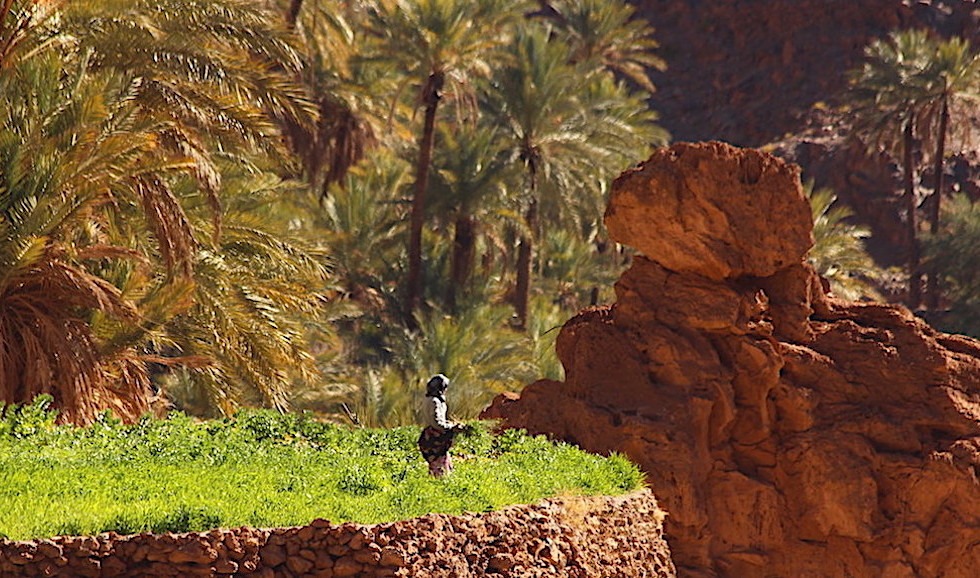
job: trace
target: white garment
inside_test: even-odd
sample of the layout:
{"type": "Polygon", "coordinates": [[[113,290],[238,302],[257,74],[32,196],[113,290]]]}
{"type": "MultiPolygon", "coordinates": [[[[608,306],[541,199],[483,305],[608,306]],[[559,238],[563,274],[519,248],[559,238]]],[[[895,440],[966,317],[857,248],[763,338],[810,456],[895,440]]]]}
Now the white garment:
{"type": "Polygon", "coordinates": [[[440,397],[426,397],[425,401],[424,411],[425,427],[436,427],[444,429],[450,429],[455,425],[447,419],[447,405],[445,400],[440,397]]]}

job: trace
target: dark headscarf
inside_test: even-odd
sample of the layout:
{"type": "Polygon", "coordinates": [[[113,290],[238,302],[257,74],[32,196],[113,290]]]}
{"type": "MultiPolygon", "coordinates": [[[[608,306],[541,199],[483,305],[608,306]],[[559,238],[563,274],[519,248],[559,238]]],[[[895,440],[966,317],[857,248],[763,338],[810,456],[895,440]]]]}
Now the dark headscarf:
{"type": "Polygon", "coordinates": [[[449,386],[450,381],[444,374],[435,374],[428,382],[426,386],[426,397],[444,397],[445,393],[449,386]]]}

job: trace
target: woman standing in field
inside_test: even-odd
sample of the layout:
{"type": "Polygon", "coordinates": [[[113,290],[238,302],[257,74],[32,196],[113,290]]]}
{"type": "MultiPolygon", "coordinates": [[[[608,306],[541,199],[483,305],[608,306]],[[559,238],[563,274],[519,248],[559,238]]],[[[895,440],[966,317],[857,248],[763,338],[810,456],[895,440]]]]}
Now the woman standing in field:
{"type": "Polygon", "coordinates": [[[422,455],[428,464],[430,474],[439,478],[453,470],[449,452],[456,435],[469,429],[467,425],[453,423],[447,419],[448,408],[445,395],[450,383],[448,378],[442,374],[437,374],[430,379],[426,386],[426,398],[424,408],[424,427],[418,440],[418,446],[422,455]]]}

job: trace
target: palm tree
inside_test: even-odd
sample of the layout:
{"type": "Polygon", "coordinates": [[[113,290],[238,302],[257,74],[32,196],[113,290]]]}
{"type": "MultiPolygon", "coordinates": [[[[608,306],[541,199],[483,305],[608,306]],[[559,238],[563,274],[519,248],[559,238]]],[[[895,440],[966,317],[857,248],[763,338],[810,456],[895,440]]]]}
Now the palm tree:
{"type": "Polygon", "coordinates": [[[387,99],[377,96],[395,92],[388,66],[373,66],[366,57],[373,50],[374,40],[369,33],[366,2],[347,2],[342,6],[320,2],[302,2],[291,0],[286,10],[287,20],[300,38],[305,66],[300,79],[311,95],[316,95],[319,112],[315,125],[285,122],[285,129],[292,147],[303,161],[307,181],[325,197],[334,184],[344,185],[349,170],[363,160],[372,148],[383,144],[385,118],[388,114],[387,99]]]}
{"type": "Polygon", "coordinates": [[[404,312],[407,325],[414,328],[416,324],[413,316],[422,292],[422,236],[437,114],[445,91],[457,108],[458,116],[473,118],[476,114],[474,83],[475,77],[488,76],[492,67],[489,58],[501,40],[502,23],[516,14],[515,5],[498,0],[394,0],[374,12],[375,20],[374,31],[383,39],[386,48],[382,57],[392,60],[405,74],[404,84],[415,84],[417,106],[424,108],[423,125],[419,137],[408,246],[408,273],[404,304],[404,312]]]}
{"type": "Polygon", "coordinates": [[[495,95],[499,100],[495,113],[507,132],[511,156],[523,169],[525,193],[522,200],[525,228],[519,237],[515,306],[518,327],[523,330],[527,324],[534,242],[538,235],[539,217],[539,191],[543,178],[554,182],[555,186],[568,189],[588,181],[586,160],[599,151],[591,150],[586,137],[588,128],[578,97],[584,89],[586,81],[568,62],[566,48],[557,42],[551,42],[546,30],[533,30],[526,27],[520,30],[512,46],[511,64],[502,68],[496,78],[495,95]]]}
{"type": "Polygon", "coordinates": [[[923,32],[912,30],[892,34],[887,40],[876,40],[866,50],[866,63],[852,74],[849,99],[853,107],[852,111],[855,118],[855,131],[873,148],[883,147],[900,153],[902,160],[908,246],[907,272],[909,277],[908,304],[913,309],[920,305],[922,292],[916,189],[916,165],[913,161],[923,99],[927,87],[923,83],[923,72],[928,65],[930,50],[928,36],[923,32]]]}
{"type": "Polygon", "coordinates": [[[628,79],[649,93],[655,92],[655,88],[649,75],[652,70],[666,70],[666,63],[653,51],[660,46],[653,37],[653,30],[646,21],[636,16],[634,7],[625,2],[604,0],[539,0],[540,10],[537,14],[552,20],[564,34],[571,48],[570,60],[574,64],[582,64],[583,68],[594,73],[611,72],[628,79]]]}
{"type": "MultiPolygon", "coordinates": [[[[139,205],[140,189],[150,180],[186,170],[178,165],[163,166],[152,159],[156,133],[154,123],[136,121],[129,83],[117,77],[92,77],[79,67],[66,70],[59,55],[48,51],[8,62],[10,66],[0,78],[0,94],[18,94],[16,99],[7,99],[4,118],[0,122],[0,271],[0,359],[2,366],[2,399],[12,403],[27,402],[40,393],[51,393],[66,419],[83,422],[93,418],[98,408],[113,407],[121,416],[134,417],[147,409],[149,379],[129,343],[115,343],[121,329],[142,323],[137,297],[108,281],[102,269],[117,261],[138,270],[146,258],[119,239],[104,211],[114,197],[139,205]]],[[[170,237],[159,236],[158,253],[169,259],[179,277],[187,241],[178,219],[160,219],[170,237]]],[[[175,286],[186,282],[174,279],[175,286]]]]}
{"type": "Polygon", "coordinates": [[[370,162],[354,169],[346,176],[344,186],[334,185],[324,200],[320,218],[315,228],[325,231],[325,243],[332,257],[335,278],[344,294],[365,305],[369,293],[380,291],[383,285],[391,279],[378,273],[391,270],[400,257],[398,245],[404,237],[404,225],[394,200],[400,197],[407,186],[407,168],[401,160],[388,153],[379,150],[370,157],[370,162]]]}
{"type": "MultiPolygon", "coordinates": [[[[222,229],[219,244],[201,247],[195,254],[194,268],[196,281],[192,295],[194,305],[168,322],[153,337],[157,343],[199,361],[187,377],[199,388],[213,413],[228,415],[248,400],[285,411],[288,391],[296,383],[310,384],[317,372],[306,345],[304,324],[314,322],[323,305],[327,274],[323,255],[300,238],[283,233],[292,212],[282,201],[299,195],[298,187],[272,174],[251,174],[229,168],[224,171],[222,229]]],[[[181,201],[204,236],[210,238],[209,206],[198,187],[186,180],[181,188],[181,201]]]]}
{"type": "Polygon", "coordinates": [[[303,6],[303,0],[289,0],[289,5],[286,14],[286,19],[287,27],[291,30],[295,30],[299,16],[303,6]]]}
{"type": "Polygon", "coordinates": [[[440,131],[440,138],[444,145],[438,149],[434,163],[433,204],[441,214],[453,216],[453,237],[449,279],[446,288],[445,301],[448,312],[456,312],[458,296],[465,291],[474,270],[477,238],[483,221],[499,214],[506,196],[505,183],[506,160],[501,153],[498,131],[491,127],[464,127],[460,129],[440,131]]]}
{"type": "MultiPolygon", "coordinates": [[[[146,410],[150,392],[147,362],[207,364],[211,361],[190,354],[164,357],[153,341],[166,333],[168,323],[195,305],[194,268],[202,263],[201,255],[220,244],[219,189],[222,171],[216,158],[237,158],[238,164],[252,167],[262,149],[275,153],[276,133],[268,115],[301,115],[305,105],[275,70],[290,61],[290,47],[265,22],[263,13],[234,0],[219,0],[203,6],[183,0],[160,2],[108,2],[32,3],[34,10],[14,10],[5,2],[0,95],[8,95],[0,125],[0,158],[3,200],[0,204],[0,296],[3,300],[0,340],[4,377],[2,396],[8,401],[23,402],[40,393],[52,392],[66,419],[86,422],[101,408],[112,407],[123,417],[134,418],[146,410]],[[193,219],[178,186],[203,194],[212,224],[193,219]]],[[[256,305],[252,313],[270,314],[256,305]]]]}
{"type": "Polygon", "coordinates": [[[217,212],[219,178],[211,145],[218,142],[223,155],[259,149],[280,159],[285,153],[275,119],[302,126],[313,124],[317,111],[295,79],[302,66],[301,56],[275,15],[256,4],[237,0],[216,0],[204,3],[187,0],[103,0],[68,3],[59,23],[63,33],[72,38],[79,52],[92,54],[88,65],[94,71],[112,71],[139,80],[132,92],[142,114],[166,120],[169,129],[161,134],[160,146],[191,161],[217,212]]]}
{"type": "Polygon", "coordinates": [[[639,99],[632,100],[623,86],[606,77],[591,77],[569,62],[567,48],[546,29],[522,27],[510,47],[509,64],[501,68],[495,78],[490,107],[504,130],[511,161],[522,167],[524,192],[521,201],[524,222],[519,241],[515,305],[518,327],[526,329],[535,238],[539,237],[540,211],[544,208],[549,222],[557,222],[576,217],[576,210],[584,208],[591,217],[590,223],[598,223],[605,178],[612,171],[621,170],[665,134],[652,124],[653,116],[639,99]]]}
{"type": "MultiPolygon", "coordinates": [[[[930,234],[936,235],[940,227],[941,204],[944,186],[946,146],[950,130],[950,107],[960,100],[967,100],[975,104],[980,94],[980,54],[973,51],[968,41],[958,38],[953,38],[947,41],[933,41],[927,66],[922,72],[927,91],[923,98],[923,115],[929,128],[936,127],[931,139],[935,142],[934,164],[935,184],[929,207],[930,234]]],[[[937,309],[940,299],[939,274],[933,269],[929,275],[929,285],[927,293],[927,308],[937,309]]]]}
{"type": "Polygon", "coordinates": [[[514,391],[537,376],[532,347],[527,336],[510,330],[505,323],[510,315],[509,307],[490,304],[484,304],[466,310],[456,316],[447,316],[435,309],[420,315],[422,332],[403,332],[392,344],[403,380],[403,386],[410,391],[420,392],[417,385],[433,373],[442,372],[451,377],[454,383],[452,410],[458,418],[475,419],[495,395],[505,391],[514,391]]]}
{"type": "Polygon", "coordinates": [[[937,234],[926,237],[925,251],[937,271],[941,271],[950,303],[948,315],[940,315],[936,321],[943,330],[980,337],[980,270],[975,266],[980,260],[980,205],[972,201],[966,194],[958,193],[952,197],[951,202],[945,205],[943,223],[937,234]]]}
{"type": "Polygon", "coordinates": [[[922,73],[927,92],[923,99],[924,116],[931,134],[927,134],[935,143],[935,152],[933,156],[937,178],[930,206],[930,232],[934,234],[938,231],[943,182],[946,145],[950,132],[950,108],[962,99],[970,103],[976,103],[980,87],[980,54],[974,52],[968,41],[958,38],[953,38],[947,41],[932,41],[931,57],[922,73]]]}
{"type": "Polygon", "coordinates": [[[331,295],[324,305],[323,316],[331,320],[331,327],[337,335],[334,359],[325,359],[322,367],[327,374],[348,373],[344,365],[371,365],[389,359],[390,328],[401,323],[399,295],[396,289],[403,276],[404,265],[405,212],[398,201],[410,186],[408,163],[390,151],[378,148],[368,158],[366,162],[352,169],[343,183],[332,186],[323,202],[309,199],[309,209],[302,214],[315,216],[308,229],[318,235],[331,259],[331,295]]]}
{"type": "Polygon", "coordinates": [[[30,55],[47,43],[58,43],[57,39],[51,35],[43,37],[36,33],[38,25],[44,23],[58,12],[59,6],[55,3],[43,3],[26,0],[4,0],[0,5],[0,76],[4,75],[16,67],[22,57],[30,55]]]}
{"type": "MultiPolygon", "coordinates": [[[[945,155],[950,126],[950,105],[965,96],[974,99],[980,77],[980,59],[971,49],[968,42],[958,39],[938,42],[923,31],[910,30],[892,34],[888,40],[874,42],[867,49],[867,63],[852,76],[852,100],[858,120],[855,127],[876,146],[884,144],[887,148],[900,148],[903,162],[909,248],[909,305],[916,309],[920,304],[922,296],[917,202],[915,192],[915,142],[921,139],[925,148],[930,142],[935,146],[933,156],[935,184],[929,207],[930,231],[934,234],[939,228],[941,197],[943,192],[945,155]]],[[[931,272],[927,306],[935,309],[939,300],[938,273],[931,272]]]]}

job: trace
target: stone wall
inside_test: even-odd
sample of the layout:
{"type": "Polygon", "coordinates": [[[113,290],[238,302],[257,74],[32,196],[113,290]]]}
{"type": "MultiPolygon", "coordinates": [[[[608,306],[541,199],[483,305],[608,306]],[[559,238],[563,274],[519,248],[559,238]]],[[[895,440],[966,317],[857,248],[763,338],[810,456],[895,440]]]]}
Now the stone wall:
{"type": "Polygon", "coordinates": [[[24,541],[0,541],[0,577],[62,576],[67,577],[137,577],[252,576],[264,578],[314,576],[323,578],[415,576],[461,578],[473,576],[528,577],[561,576],[586,578],[637,576],[664,578],[676,576],[662,532],[664,515],[649,490],[618,497],[571,497],[548,500],[536,505],[511,507],[497,512],[456,516],[434,514],[404,521],[374,525],[340,524],[317,520],[307,526],[270,529],[239,528],[197,533],[120,535],[112,533],[91,537],[58,537],[48,540],[24,541]]]}

